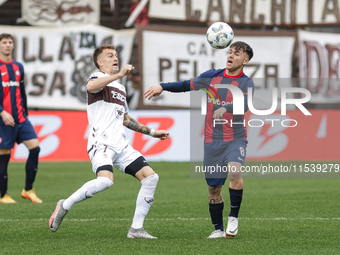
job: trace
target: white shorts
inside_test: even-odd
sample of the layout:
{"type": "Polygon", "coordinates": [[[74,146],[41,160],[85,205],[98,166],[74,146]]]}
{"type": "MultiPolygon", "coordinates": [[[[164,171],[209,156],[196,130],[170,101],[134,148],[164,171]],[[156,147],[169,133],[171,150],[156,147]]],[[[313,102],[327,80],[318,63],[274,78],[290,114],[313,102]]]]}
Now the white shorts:
{"type": "Polygon", "coordinates": [[[90,151],[89,154],[91,160],[93,173],[94,171],[95,175],[98,167],[106,165],[110,165],[116,168],[125,173],[125,168],[138,158],[142,156],[140,152],[136,150],[129,144],[119,153],[109,146],[108,145],[100,144],[90,151]]]}

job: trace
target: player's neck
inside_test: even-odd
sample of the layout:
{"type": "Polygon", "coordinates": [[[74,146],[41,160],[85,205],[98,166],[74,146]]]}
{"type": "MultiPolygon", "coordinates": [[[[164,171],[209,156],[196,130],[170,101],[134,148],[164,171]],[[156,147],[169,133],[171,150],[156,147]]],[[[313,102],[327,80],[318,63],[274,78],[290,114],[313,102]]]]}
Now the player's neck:
{"type": "Polygon", "coordinates": [[[12,55],[5,55],[0,53],[0,59],[3,63],[4,62],[8,63],[12,61],[12,55]]]}
{"type": "Polygon", "coordinates": [[[244,68],[240,68],[235,70],[226,69],[226,74],[229,76],[237,76],[242,73],[243,69],[244,68]]]}
{"type": "Polygon", "coordinates": [[[115,74],[115,72],[107,69],[101,68],[100,71],[106,74],[111,75],[115,74]]]}

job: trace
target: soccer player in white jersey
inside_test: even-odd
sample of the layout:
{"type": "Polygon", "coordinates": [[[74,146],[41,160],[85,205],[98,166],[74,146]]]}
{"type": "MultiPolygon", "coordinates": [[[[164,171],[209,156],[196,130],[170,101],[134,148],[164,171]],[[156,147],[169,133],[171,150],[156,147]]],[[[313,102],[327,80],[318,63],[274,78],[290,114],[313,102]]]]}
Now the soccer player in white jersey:
{"type": "Polygon", "coordinates": [[[91,160],[93,171],[98,177],[86,183],[69,197],[58,201],[56,208],[49,221],[50,231],[56,232],[66,214],[72,207],[76,203],[92,197],[97,193],[105,190],[113,185],[113,167],[116,167],[124,173],[132,175],[142,183],[137,199],[135,213],[131,227],[127,235],[128,238],[156,238],[146,232],[143,227],[144,220],[154,199],[154,194],[159,178],[146,161],[142,154],[129,145],[125,135],[124,126],[132,130],[163,140],[169,138],[169,133],[164,130],[154,130],[139,123],[128,114],[128,110],[125,87],[116,81],[125,76],[135,68],[129,64],[124,65],[120,71],[118,65],[118,56],[113,45],[102,45],[95,50],[93,54],[93,60],[96,66],[100,71],[93,73],[89,78],[86,86],[87,90],[87,111],[90,130],[87,148],[89,156],[91,160]]]}

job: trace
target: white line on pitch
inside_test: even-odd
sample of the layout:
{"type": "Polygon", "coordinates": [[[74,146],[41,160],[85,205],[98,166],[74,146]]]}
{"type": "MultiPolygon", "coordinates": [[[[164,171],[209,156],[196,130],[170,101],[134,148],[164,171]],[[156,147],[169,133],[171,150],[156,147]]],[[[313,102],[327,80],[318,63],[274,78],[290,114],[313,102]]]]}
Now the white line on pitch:
{"type": "MultiPolygon", "coordinates": [[[[260,221],[299,221],[303,220],[320,221],[334,221],[340,220],[340,218],[325,218],[317,217],[311,218],[313,217],[301,218],[287,218],[283,217],[271,218],[255,218],[242,217],[238,218],[241,220],[260,221]]],[[[208,220],[212,220],[209,218],[185,218],[180,217],[176,218],[146,218],[146,220],[151,221],[175,221],[179,220],[186,221],[193,221],[208,220]]],[[[71,219],[65,218],[64,221],[132,221],[132,219],[122,218],[116,218],[102,219],[98,218],[88,219],[71,219]]],[[[27,222],[34,221],[47,221],[50,219],[0,219],[0,222],[22,222],[29,221],[27,222]]],[[[229,218],[225,218],[223,219],[227,219],[229,218]]]]}

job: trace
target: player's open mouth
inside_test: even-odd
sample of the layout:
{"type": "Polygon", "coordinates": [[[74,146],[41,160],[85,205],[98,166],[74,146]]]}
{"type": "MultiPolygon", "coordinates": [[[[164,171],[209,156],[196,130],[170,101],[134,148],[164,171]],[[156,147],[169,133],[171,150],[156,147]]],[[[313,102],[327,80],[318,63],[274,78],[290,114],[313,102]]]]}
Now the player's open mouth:
{"type": "Polygon", "coordinates": [[[114,67],[118,67],[118,64],[116,63],[113,64],[114,67]]]}
{"type": "Polygon", "coordinates": [[[227,62],[228,64],[232,64],[234,62],[232,60],[228,60],[227,62]]]}

